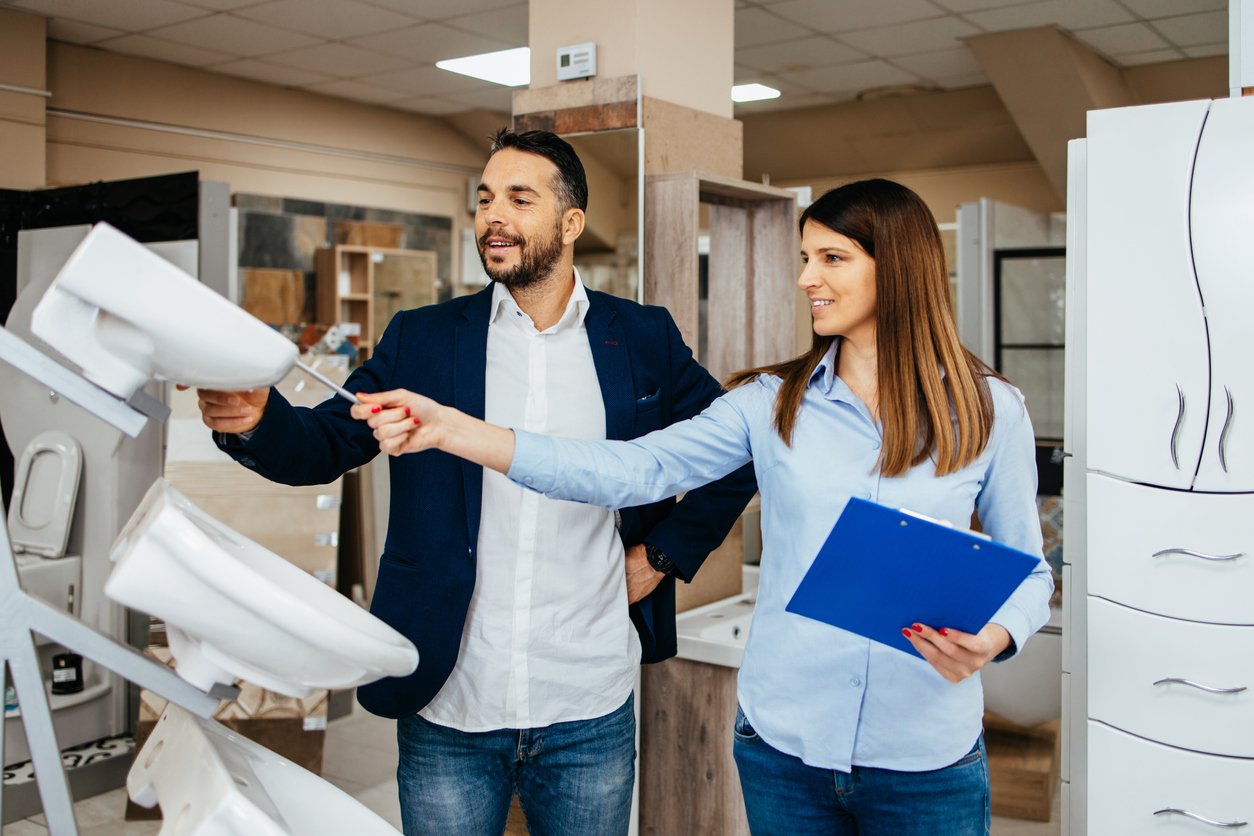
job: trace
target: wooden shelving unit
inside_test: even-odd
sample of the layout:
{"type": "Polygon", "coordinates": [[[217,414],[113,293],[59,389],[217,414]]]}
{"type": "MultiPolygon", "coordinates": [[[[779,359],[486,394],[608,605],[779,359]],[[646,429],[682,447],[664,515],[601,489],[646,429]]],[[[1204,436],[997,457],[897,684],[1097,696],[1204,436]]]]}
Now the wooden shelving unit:
{"type": "Polygon", "coordinates": [[[687,344],[700,351],[702,363],[720,381],[729,373],[750,366],[781,361],[795,355],[796,195],[784,189],[691,171],[646,176],[644,302],[668,307],[687,344]],[[701,328],[698,240],[701,233],[701,206],[708,207],[709,252],[706,327],[701,328]]]}
{"type": "Polygon", "coordinates": [[[355,323],[359,328],[359,349],[362,359],[369,357],[392,316],[399,311],[434,303],[438,300],[437,256],[435,252],[356,245],[338,245],[317,250],[317,320],[326,323],[355,323]]]}

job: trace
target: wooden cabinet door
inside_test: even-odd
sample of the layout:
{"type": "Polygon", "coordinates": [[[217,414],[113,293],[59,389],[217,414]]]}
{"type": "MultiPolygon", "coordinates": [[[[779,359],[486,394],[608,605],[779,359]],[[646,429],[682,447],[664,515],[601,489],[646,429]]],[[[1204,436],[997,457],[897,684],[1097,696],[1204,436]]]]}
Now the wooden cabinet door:
{"type": "Polygon", "coordinates": [[[1188,213],[1193,159],[1209,104],[1204,101],[1098,111],[1089,115],[1087,219],[1087,386],[1088,468],[1138,482],[1187,489],[1192,485],[1203,443],[1209,393],[1208,349],[1202,304],[1193,270],[1188,213]]]}
{"type": "Polygon", "coordinates": [[[1254,491],[1254,264],[1249,253],[1254,236],[1254,98],[1233,98],[1213,101],[1198,150],[1194,173],[1190,216],[1194,259],[1209,332],[1211,368],[1210,410],[1203,452],[1194,488],[1203,491],[1254,491]]]}

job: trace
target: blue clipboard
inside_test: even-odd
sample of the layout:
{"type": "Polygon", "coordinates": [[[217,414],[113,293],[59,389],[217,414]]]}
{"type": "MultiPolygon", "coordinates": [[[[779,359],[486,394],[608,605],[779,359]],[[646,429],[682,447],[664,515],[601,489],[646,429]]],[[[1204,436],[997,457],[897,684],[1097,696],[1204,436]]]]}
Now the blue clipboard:
{"type": "Polygon", "coordinates": [[[854,498],[850,500],[786,608],[789,612],[817,620],[920,657],[900,630],[916,622],[937,628],[948,627],[971,633],[978,633],[1039,562],[1040,558],[997,543],[982,535],[956,530],[927,518],[854,498]]]}

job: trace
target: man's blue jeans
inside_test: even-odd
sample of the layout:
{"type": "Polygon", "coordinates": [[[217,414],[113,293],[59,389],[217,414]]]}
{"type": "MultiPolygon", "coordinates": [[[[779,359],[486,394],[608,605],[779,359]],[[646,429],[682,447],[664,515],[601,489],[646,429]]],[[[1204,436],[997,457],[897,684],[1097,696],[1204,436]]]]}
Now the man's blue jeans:
{"type": "Polygon", "coordinates": [[[968,754],[948,767],[926,772],[906,772],[854,766],[851,773],[808,766],[798,758],[776,750],[760,738],[739,710],[734,729],[734,756],[738,768],[751,832],[756,836],[922,836],[987,836],[990,825],[988,769],[982,736],[968,754]]]}
{"type": "Polygon", "coordinates": [[[513,793],[518,792],[531,835],[540,836],[618,836],[628,832],[635,767],[635,723],[633,697],[621,707],[605,717],[525,730],[505,729],[472,734],[437,725],[416,715],[398,720],[399,763],[397,772],[403,825],[405,836],[496,836],[504,831],[513,793]]]}

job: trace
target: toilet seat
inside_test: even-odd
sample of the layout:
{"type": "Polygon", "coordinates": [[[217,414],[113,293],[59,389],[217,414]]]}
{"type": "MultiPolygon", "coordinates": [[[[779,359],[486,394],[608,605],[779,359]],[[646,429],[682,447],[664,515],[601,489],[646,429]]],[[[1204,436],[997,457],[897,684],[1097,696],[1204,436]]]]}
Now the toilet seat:
{"type": "Polygon", "coordinates": [[[163,818],[160,836],[337,836],[344,833],[365,836],[395,836],[396,830],[372,811],[334,785],[214,721],[200,719],[170,703],[136,757],[127,779],[127,793],[136,803],[149,808],[160,802],[163,818]]]}
{"type": "Polygon", "coordinates": [[[165,620],[179,675],[206,692],[216,683],[232,684],[237,677],[291,697],[304,697],[317,688],[350,688],[388,676],[407,676],[418,666],[418,651],[404,636],[287,560],[237,533],[193,504],[162,478],[150,488],[110,551],[116,564],[104,588],[108,598],[165,620]]]}
{"type": "Polygon", "coordinates": [[[79,443],[65,432],[53,430],[41,433],[29,442],[22,452],[16,471],[14,488],[8,516],[8,527],[13,550],[18,553],[29,553],[51,558],[64,557],[76,501],[82,466],[82,455],[79,443]]]}

